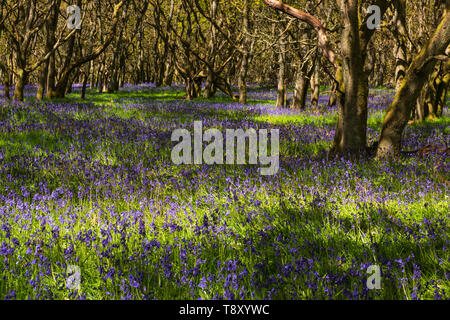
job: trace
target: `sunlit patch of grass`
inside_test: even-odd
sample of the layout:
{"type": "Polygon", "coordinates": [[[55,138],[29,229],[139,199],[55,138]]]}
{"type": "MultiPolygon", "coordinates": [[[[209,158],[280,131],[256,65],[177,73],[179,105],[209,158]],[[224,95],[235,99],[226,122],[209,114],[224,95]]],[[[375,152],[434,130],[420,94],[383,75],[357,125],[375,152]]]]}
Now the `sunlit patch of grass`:
{"type": "Polygon", "coordinates": [[[255,120],[275,124],[281,125],[296,124],[308,125],[325,126],[329,126],[336,125],[337,120],[337,116],[325,116],[318,114],[305,114],[283,115],[269,115],[265,114],[260,116],[255,117],[255,120]]]}

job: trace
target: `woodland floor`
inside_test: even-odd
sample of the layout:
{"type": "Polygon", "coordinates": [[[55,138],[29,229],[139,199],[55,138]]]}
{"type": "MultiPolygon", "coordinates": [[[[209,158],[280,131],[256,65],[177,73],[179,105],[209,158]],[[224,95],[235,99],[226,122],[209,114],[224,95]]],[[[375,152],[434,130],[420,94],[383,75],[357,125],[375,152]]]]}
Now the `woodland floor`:
{"type": "MultiPolygon", "coordinates": [[[[325,107],[328,97],[321,95],[319,110],[294,111],[274,108],[276,91],[253,86],[249,91],[250,105],[240,105],[219,94],[213,99],[183,100],[183,87],[159,88],[147,84],[125,87],[117,94],[99,94],[89,90],[85,101],[79,100],[79,86],[64,100],[35,102],[36,87],[28,87],[24,104],[0,99],[0,299],[345,299],[450,299],[449,158],[441,155],[407,156],[387,162],[364,157],[356,161],[328,157],[326,150],[332,143],[337,115],[336,108],[325,107]],[[278,128],[280,132],[280,170],[276,176],[260,176],[259,165],[173,165],[170,155],[172,131],[182,127],[192,130],[193,120],[203,120],[203,128],[278,128]],[[367,267],[379,265],[382,273],[381,290],[367,289],[367,267]],[[80,267],[81,283],[78,289],[67,289],[68,264],[80,267]]],[[[450,146],[448,107],[443,118],[406,127],[403,143],[405,150],[414,150],[429,144],[450,146]]],[[[368,131],[369,144],[377,140],[385,110],[394,96],[388,89],[372,89],[370,93],[368,131]]]]}

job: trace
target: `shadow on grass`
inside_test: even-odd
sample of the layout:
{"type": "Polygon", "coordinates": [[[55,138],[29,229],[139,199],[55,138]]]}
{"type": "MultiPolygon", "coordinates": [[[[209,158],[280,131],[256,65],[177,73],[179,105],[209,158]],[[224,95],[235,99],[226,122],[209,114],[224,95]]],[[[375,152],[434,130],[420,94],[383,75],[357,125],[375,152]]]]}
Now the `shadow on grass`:
{"type": "MultiPolygon", "coordinates": [[[[260,262],[259,279],[258,285],[268,290],[274,286],[274,279],[280,279],[289,286],[294,287],[293,283],[310,298],[314,296],[326,298],[329,293],[333,299],[354,298],[376,298],[376,292],[367,289],[366,284],[367,275],[366,270],[369,265],[379,265],[382,271],[382,284],[381,299],[405,299],[405,289],[411,294],[415,281],[416,271],[421,270],[418,275],[422,283],[433,279],[445,277],[445,266],[439,264],[437,253],[442,252],[448,240],[436,235],[447,234],[449,228],[438,219],[431,219],[427,224],[405,223],[395,219],[396,213],[380,209],[375,209],[353,218],[336,216],[318,207],[314,208],[315,199],[309,207],[301,209],[288,209],[282,204],[284,208],[266,214],[275,218],[274,228],[269,231],[253,235],[259,240],[251,239],[250,243],[260,243],[255,248],[253,254],[260,262]],[[402,277],[407,281],[402,290],[402,277]],[[355,290],[359,293],[354,296],[355,290]]],[[[431,286],[423,289],[428,298],[433,297],[431,286]]],[[[277,298],[285,299],[293,296],[280,294],[277,298]]]]}

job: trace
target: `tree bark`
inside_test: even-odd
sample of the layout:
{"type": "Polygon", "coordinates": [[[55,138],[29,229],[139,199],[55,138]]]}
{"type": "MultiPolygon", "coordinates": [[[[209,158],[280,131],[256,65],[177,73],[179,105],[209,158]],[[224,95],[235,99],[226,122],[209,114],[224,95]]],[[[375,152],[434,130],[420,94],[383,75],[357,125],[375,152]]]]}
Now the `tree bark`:
{"type": "Polygon", "coordinates": [[[248,54],[249,53],[245,52],[242,55],[241,65],[240,67],[238,83],[239,91],[239,103],[242,104],[247,104],[247,86],[246,82],[248,69],[248,54]]]}
{"type": "MultiPolygon", "coordinates": [[[[216,58],[216,32],[214,24],[210,22],[210,31],[211,35],[209,43],[209,60],[210,64],[209,64],[207,72],[207,76],[205,84],[204,95],[205,98],[211,98],[215,93],[214,83],[215,78],[215,74],[214,69],[216,58]]],[[[218,1],[216,0],[210,0],[210,14],[212,19],[215,20],[217,11],[218,1]]]]}
{"type": "MultiPolygon", "coordinates": [[[[55,34],[57,26],[58,18],[58,14],[61,0],[57,0],[55,4],[51,9],[50,17],[48,21],[45,26],[46,32],[46,39],[45,48],[46,52],[51,52],[54,45],[56,41],[55,34]]],[[[52,63],[50,58],[45,61],[41,67],[39,78],[39,85],[36,97],[38,100],[42,100],[47,89],[48,89],[47,84],[50,65],[52,63]]]]}
{"type": "Polygon", "coordinates": [[[341,40],[341,44],[343,57],[342,62],[342,79],[337,80],[341,82],[343,79],[343,89],[341,84],[340,93],[338,99],[338,122],[334,142],[333,149],[336,153],[347,154],[345,153],[356,154],[366,147],[367,103],[367,99],[365,99],[365,87],[363,71],[364,66],[362,52],[360,44],[358,1],[354,0],[345,1],[341,0],[340,3],[342,17],[344,24],[341,40]]]}
{"type": "Polygon", "coordinates": [[[10,89],[11,79],[10,75],[9,68],[8,64],[4,64],[0,62],[0,70],[2,71],[3,77],[4,91],[4,95],[6,99],[10,99],[10,89]]]}
{"type": "Polygon", "coordinates": [[[279,54],[278,65],[279,69],[278,72],[277,95],[276,107],[282,108],[286,106],[286,47],[285,42],[283,37],[280,37],[279,42],[279,50],[280,50],[279,54]]]}
{"type": "Polygon", "coordinates": [[[302,110],[305,108],[307,93],[308,87],[308,83],[306,75],[302,72],[298,70],[295,86],[293,100],[291,107],[291,109],[302,110]]]}
{"type": "Polygon", "coordinates": [[[313,75],[310,80],[311,88],[311,106],[313,107],[317,107],[318,103],[320,90],[319,69],[319,60],[317,56],[315,64],[313,75]]]}
{"type": "Polygon", "coordinates": [[[329,98],[327,105],[329,107],[330,107],[335,105],[337,101],[337,97],[336,93],[337,89],[337,85],[335,81],[333,81],[333,84],[331,86],[331,90],[329,98]]]}
{"type": "Polygon", "coordinates": [[[16,74],[16,80],[14,92],[14,99],[19,101],[23,101],[24,99],[24,88],[27,82],[28,78],[28,73],[26,70],[22,69],[17,69],[16,74]]]}
{"type": "Polygon", "coordinates": [[[38,83],[38,90],[36,95],[36,99],[38,100],[42,100],[44,96],[45,92],[46,84],[47,80],[48,68],[48,62],[45,62],[41,67],[38,83]]]}
{"type": "Polygon", "coordinates": [[[395,70],[395,87],[397,91],[400,87],[408,66],[407,59],[407,51],[406,44],[407,46],[406,15],[406,4],[405,0],[395,0],[394,5],[396,10],[394,18],[394,22],[395,26],[394,31],[394,35],[396,42],[394,49],[395,63],[396,63],[395,70]]]}
{"type": "Polygon", "coordinates": [[[48,71],[47,75],[46,86],[46,96],[47,98],[51,98],[55,95],[54,92],[55,83],[56,71],[55,54],[53,53],[49,59],[48,71]]]}
{"type": "Polygon", "coordinates": [[[86,89],[89,77],[89,72],[90,68],[86,68],[86,72],[85,70],[83,81],[82,88],[80,96],[80,99],[84,100],[85,98],[86,93],[86,89]]]}
{"type": "Polygon", "coordinates": [[[244,0],[243,7],[243,14],[242,21],[244,37],[245,38],[244,43],[244,48],[242,48],[242,56],[240,68],[239,73],[238,83],[239,93],[239,104],[247,104],[247,79],[248,67],[250,52],[252,45],[250,45],[248,37],[249,29],[249,5],[248,0],[244,0]]]}

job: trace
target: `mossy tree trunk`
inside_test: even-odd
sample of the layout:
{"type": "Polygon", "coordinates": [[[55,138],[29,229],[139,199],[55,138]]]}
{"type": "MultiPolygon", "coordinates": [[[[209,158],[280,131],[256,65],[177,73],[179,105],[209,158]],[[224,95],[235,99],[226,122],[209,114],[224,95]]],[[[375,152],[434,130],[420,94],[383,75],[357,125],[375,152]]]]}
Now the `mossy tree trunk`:
{"type": "Polygon", "coordinates": [[[16,79],[14,91],[14,99],[19,101],[23,101],[24,99],[24,88],[28,80],[28,73],[25,69],[21,68],[20,68],[16,70],[16,79]]]}

